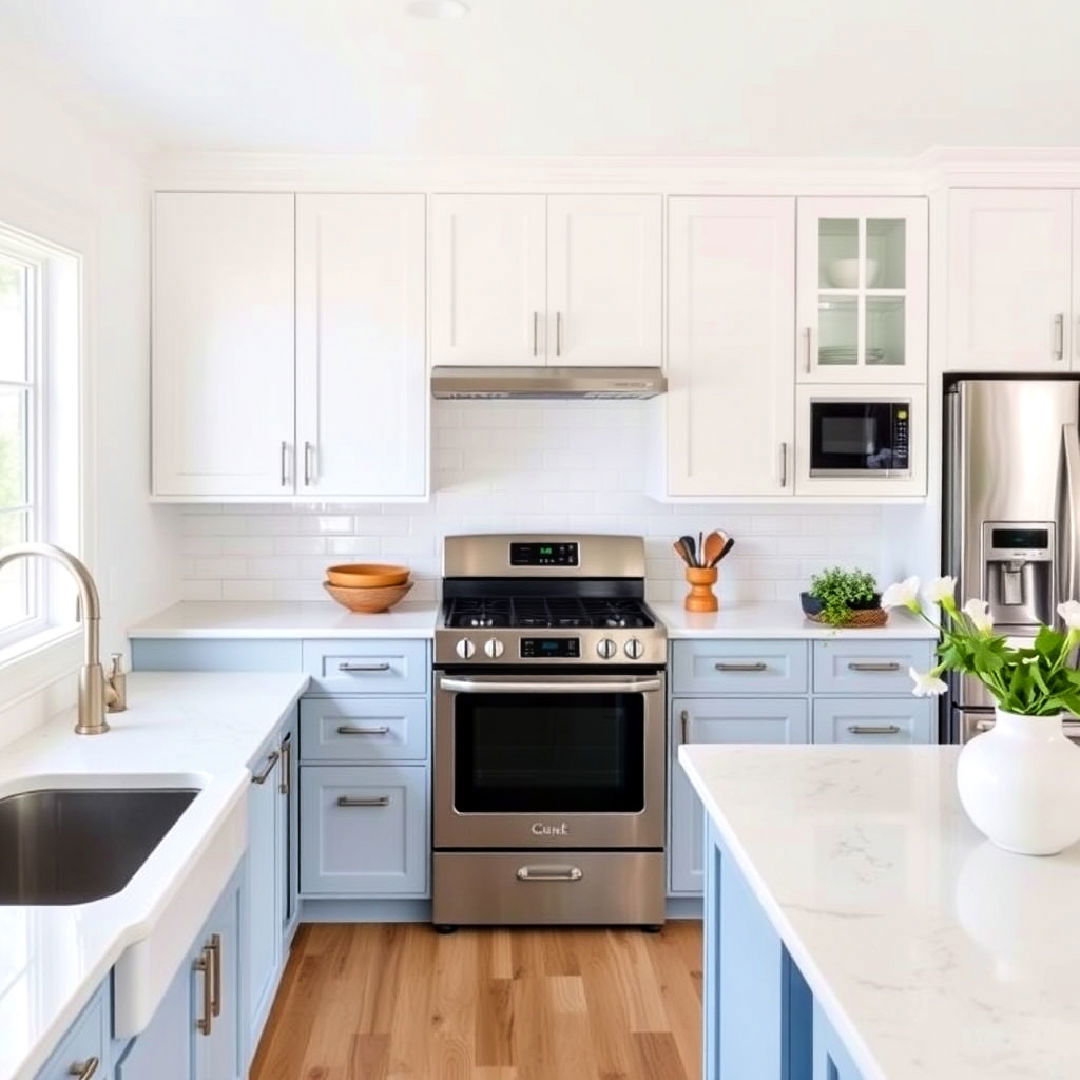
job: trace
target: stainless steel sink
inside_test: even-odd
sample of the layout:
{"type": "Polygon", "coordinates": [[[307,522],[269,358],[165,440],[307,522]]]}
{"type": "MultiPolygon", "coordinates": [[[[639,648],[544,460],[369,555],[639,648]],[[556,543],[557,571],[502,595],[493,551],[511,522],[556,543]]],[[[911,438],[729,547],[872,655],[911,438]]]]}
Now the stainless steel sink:
{"type": "Polygon", "coordinates": [[[192,801],[197,791],[172,789],[60,789],[23,792],[0,799],[0,905],[70,905],[93,901],[116,893],[124,887],[192,801]]]}

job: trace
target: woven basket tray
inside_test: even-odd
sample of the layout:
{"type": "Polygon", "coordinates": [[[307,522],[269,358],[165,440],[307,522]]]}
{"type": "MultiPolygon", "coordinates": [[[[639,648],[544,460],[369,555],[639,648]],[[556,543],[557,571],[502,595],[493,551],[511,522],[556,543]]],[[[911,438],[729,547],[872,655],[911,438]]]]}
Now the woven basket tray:
{"type": "MultiPolygon", "coordinates": [[[[850,618],[842,624],[834,624],[839,628],[850,628],[854,629],[882,627],[887,623],[888,613],[880,608],[872,609],[853,611],[850,618]]],[[[815,622],[828,625],[820,615],[812,615],[807,617],[815,622]]]]}

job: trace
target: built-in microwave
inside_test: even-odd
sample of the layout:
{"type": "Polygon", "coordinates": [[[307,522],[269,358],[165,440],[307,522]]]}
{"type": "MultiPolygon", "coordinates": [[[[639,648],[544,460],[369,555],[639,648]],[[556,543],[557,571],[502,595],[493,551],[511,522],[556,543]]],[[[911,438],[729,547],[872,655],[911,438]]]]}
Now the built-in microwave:
{"type": "Polygon", "coordinates": [[[825,478],[907,478],[911,476],[909,441],[912,399],[897,400],[815,397],[810,398],[810,476],[825,478]]]}

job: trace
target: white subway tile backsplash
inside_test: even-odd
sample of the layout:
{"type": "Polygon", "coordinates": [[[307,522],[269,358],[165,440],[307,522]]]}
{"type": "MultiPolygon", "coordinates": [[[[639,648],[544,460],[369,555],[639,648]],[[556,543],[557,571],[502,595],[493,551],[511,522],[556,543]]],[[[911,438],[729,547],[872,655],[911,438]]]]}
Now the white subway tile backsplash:
{"type": "Polygon", "coordinates": [[[326,565],[335,562],[382,560],[409,564],[415,583],[409,600],[436,600],[443,536],[462,532],[626,532],[645,536],[647,560],[647,597],[654,602],[680,600],[687,590],[682,566],[671,551],[675,536],[720,528],[736,537],[736,548],[720,568],[718,590],[723,602],[788,600],[818,571],[833,564],[859,565],[877,574],[881,561],[881,511],[875,506],[825,506],[660,504],[643,495],[648,435],[648,403],[622,402],[434,402],[433,407],[433,497],[427,504],[344,504],[191,506],[180,512],[183,597],[193,600],[324,600],[321,582],[326,565]]]}

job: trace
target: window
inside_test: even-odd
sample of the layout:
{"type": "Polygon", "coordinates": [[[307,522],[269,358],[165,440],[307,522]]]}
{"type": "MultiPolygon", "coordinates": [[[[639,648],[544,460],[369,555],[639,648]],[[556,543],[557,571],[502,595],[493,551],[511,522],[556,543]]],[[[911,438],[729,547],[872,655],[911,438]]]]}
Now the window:
{"type": "MultiPolygon", "coordinates": [[[[0,226],[0,547],[31,540],[56,542],[77,552],[79,544],[78,513],[79,498],[78,259],[74,256],[0,226]]],[[[70,590],[53,588],[55,571],[38,559],[19,559],[0,570],[0,651],[62,623],[71,623],[70,590]]]]}

